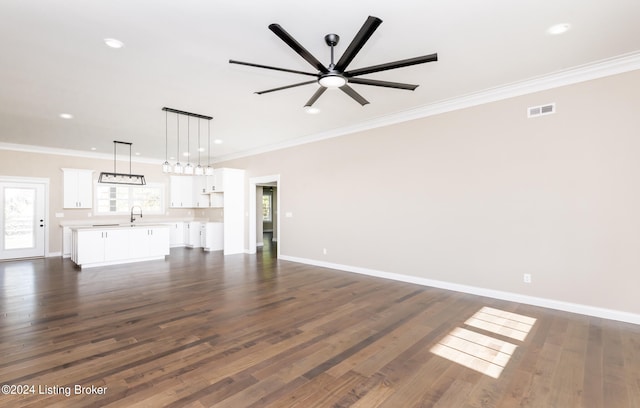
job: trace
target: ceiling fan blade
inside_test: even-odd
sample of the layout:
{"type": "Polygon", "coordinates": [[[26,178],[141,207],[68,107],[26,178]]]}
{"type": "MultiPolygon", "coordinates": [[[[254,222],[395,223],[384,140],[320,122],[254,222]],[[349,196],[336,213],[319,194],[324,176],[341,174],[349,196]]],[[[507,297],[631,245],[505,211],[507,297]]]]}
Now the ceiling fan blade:
{"type": "Polygon", "coordinates": [[[318,89],[313,95],[307,102],[304,106],[307,107],[311,107],[317,100],[326,90],[327,88],[321,86],[318,89]]]}
{"type": "Polygon", "coordinates": [[[318,82],[314,80],[312,81],[308,81],[280,87],[271,89],[268,90],[255,92],[255,94],[263,94],[272,92],[291,88],[309,84],[313,83],[317,83],[318,82]]]}
{"type": "Polygon", "coordinates": [[[360,78],[348,78],[348,82],[351,83],[384,87],[399,89],[411,90],[415,90],[418,86],[418,85],[409,84],[393,82],[384,81],[368,79],[360,78]]]}
{"type": "Polygon", "coordinates": [[[358,93],[350,87],[347,84],[339,88],[340,89],[352,98],[363,106],[367,104],[369,104],[369,102],[365,99],[358,93]]]}
{"type": "Polygon", "coordinates": [[[313,76],[318,77],[318,74],[295,70],[264,65],[252,63],[233,60],[229,60],[229,63],[242,65],[260,68],[269,69],[279,71],[299,74],[313,76]]]}
{"type": "Polygon", "coordinates": [[[411,58],[403,60],[387,63],[368,67],[357,69],[343,73],[347,76],[350,77],[388,70],[435,61],[439,60],[437,59],[437,52],[433,54],[411,58]]]}
{"type": "Polygon", "coordinates": [[[281,39],[298,54],[302,57],[313,66],[321,72],[326,73],[328,72],[328,69],[316,58],[298,42],[278,24],[269,24],[269,29],[281,39]]]}
{"type": "Polygon", "coordinates": [[[346,50],[345,51],[336,65],[335,69],[340,72],[344,71],[356,55],[368,40],[382,22],[382,20],[376,17],[369,16],[346,50]]]}

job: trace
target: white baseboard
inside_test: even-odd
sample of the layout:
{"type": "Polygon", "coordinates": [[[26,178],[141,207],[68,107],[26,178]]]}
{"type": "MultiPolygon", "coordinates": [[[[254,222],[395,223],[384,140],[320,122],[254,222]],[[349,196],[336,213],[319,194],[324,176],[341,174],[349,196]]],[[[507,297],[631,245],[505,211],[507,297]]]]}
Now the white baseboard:
{"type": "MultiPolygon", "coordinates": [[[[58,257],[62,256],[62,252],[49,252],[44,256],[47,257],[58,257]]],[[[70,257],[70,256],[71,255],[67,256],[70,257]]]]}
{"type": "Polygon", "coordinates": [[[640,325],[640,315],[632,313],[551,299],[535,297],[531,296],[454,283],[401,274],[393,273],[358,267],[284,255],[280,255],[279,259],[289,261],[333,269],[415,284],[460,292],[537,306],[585,315],[631,323],[640,325]]]}

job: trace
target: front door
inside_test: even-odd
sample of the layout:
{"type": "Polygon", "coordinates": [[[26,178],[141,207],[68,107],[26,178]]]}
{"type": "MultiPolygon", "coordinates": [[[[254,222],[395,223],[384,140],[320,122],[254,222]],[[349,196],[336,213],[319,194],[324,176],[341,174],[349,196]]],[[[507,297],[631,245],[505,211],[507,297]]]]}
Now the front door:
{"type": "Polygon", "coordinates": [[[0,259],[6,259],[36,257],[43,257],[45,253],[45,183],[15,182],[0,182],[0,259]]]}

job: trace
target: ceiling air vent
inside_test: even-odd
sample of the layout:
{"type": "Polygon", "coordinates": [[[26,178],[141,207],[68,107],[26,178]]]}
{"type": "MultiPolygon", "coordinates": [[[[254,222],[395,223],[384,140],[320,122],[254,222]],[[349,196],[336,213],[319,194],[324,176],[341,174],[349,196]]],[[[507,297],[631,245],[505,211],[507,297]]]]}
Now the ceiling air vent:
{"type": "Polygon", "coordinates": [[[528,112],[528,116],[529,118],[534,117],[545,115],[547,115],[555,113],[555,103],[551,103],[549,104],[532,107],[529,107],[527,111],[528,112]]]}

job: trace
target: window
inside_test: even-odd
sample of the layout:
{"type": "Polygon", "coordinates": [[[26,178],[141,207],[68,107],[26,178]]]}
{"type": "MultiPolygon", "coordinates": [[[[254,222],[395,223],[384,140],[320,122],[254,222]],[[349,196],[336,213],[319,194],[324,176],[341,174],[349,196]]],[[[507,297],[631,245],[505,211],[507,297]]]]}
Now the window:
{"type": "Polygon", "coordinates": [[[164,189],[162,184],[151,184],[143,186],[122,186],[98,184],[96,188],[96,213],[101,214],[128,214],[133,206],[139,206],[142,210],[143,214],[163,214],[163,205],[164,189]]]}
{"type": "Polygon", "coordinates": [[[270,194],[264,194],[262,197],[263,222],[271,222],[272,220],[272,195],[270,194]]]}

